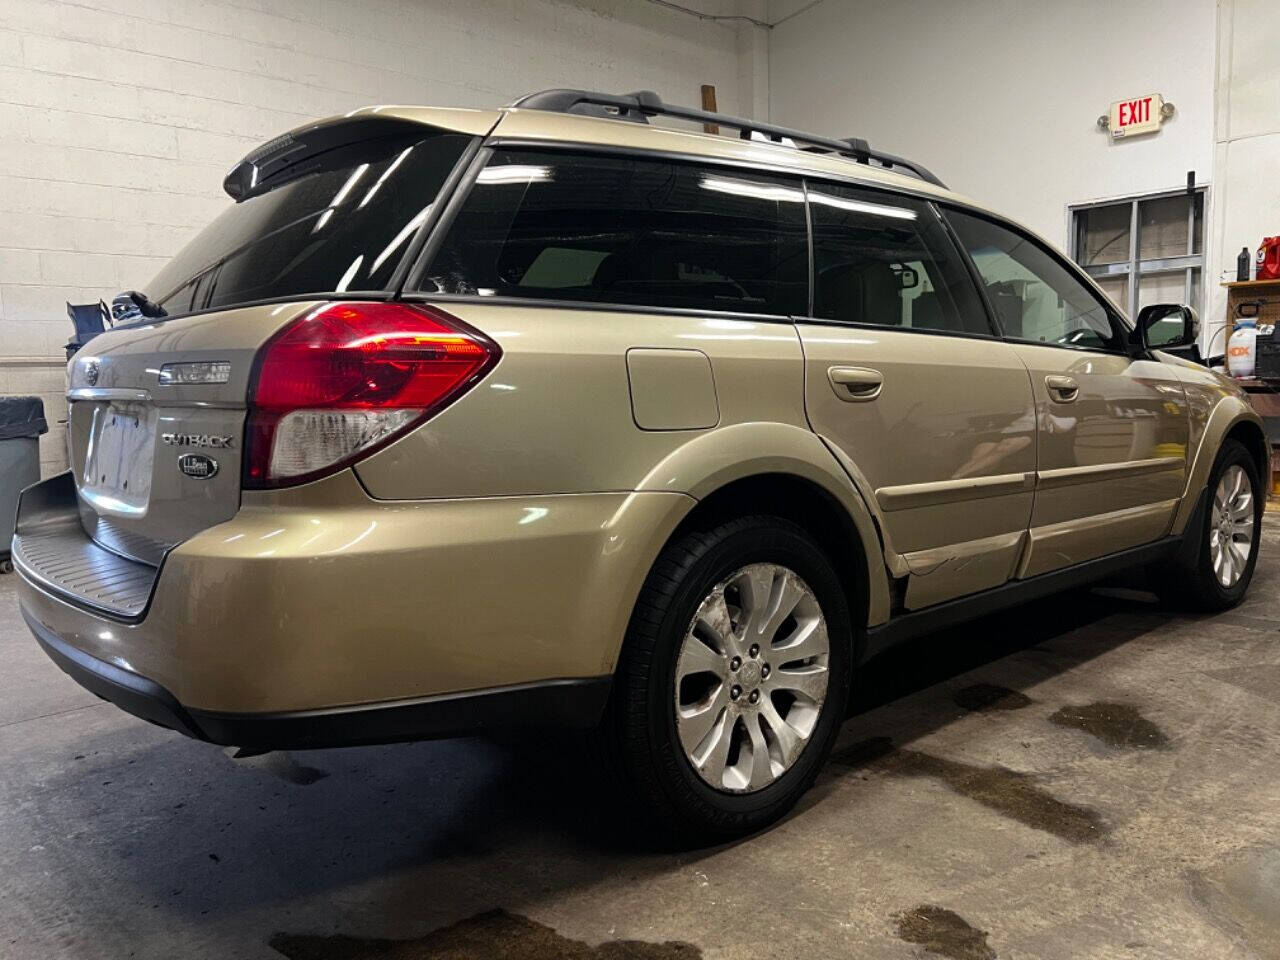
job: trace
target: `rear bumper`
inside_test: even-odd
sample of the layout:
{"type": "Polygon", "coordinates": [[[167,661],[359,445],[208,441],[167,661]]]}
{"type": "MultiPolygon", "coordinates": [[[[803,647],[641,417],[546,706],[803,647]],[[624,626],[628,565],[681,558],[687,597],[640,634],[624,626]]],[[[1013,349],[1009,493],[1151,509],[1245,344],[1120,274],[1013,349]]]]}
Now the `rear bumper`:
{"type": "Polygon", "coordinates": [[[80,521],[74,479],[69,471],[32,486],[22,494],[12,545],[13,562],[19,571],[51,595],[62,597],[108,617],[125,621],[136,621],[142,616],[157,578],[158,568],[112,553],[88,537],[80,521]]]}
{"type": "Polygon", "coordinates": [[[542,682],[497,689],[346,708],[266,714],[238,714],[188,710],[163,686],[137,673],[90,656],[48,631],[23,609],[24,617],[43,650],[65,673],[90,692],[141,719],[211,743],[259,749],[301,749],[383,743],[543,727],[590,727],[599,721],[610,693],[610,676],[542,682]]]}
{"type": "MultiPolygon", "coordinates": [[[[258,746],[357,743],[456,734],[534,720],[559,725],[593,721],[598,715],[632,607],[654,557],[693,501],[679,493],[593,494],[408,502],[373,501],[350,472],[290,490],[247,494],[236,516],[193,537],[167,554],[137,618],[115,616],[20,563],[18,567],[21,610],[49,655],[86,687],[138,716],[213,742],[258,746]]],[[[45,536],[70,537],[78,528],[52,513],[26,530],[35,551],[45,536]]]]}
{"type": "Polygon", "coordinates": [[[118,666],[92,657],[57,636],[41,624],[23,607],[21,612],[39,645],[55,664],[84,688],[135,716],[196,738],[204,738],[183,708],[165,688],[149,679],[118,666]]]}

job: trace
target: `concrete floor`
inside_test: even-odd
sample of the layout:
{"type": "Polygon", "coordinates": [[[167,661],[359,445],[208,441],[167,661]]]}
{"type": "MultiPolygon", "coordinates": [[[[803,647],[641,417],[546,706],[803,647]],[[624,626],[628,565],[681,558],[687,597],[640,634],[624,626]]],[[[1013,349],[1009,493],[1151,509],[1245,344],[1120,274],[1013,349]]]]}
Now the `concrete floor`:
{"type": "Polygon", "coordinates": [[[772,831],[737,844],[688,854],[656,853],[592,788],[572,738],[541,745],[443,742],[233,760],[227,753],[134,720],[79,689],[42,656],[18,618],[12,577],[0,578],[0,952],[3,958],[291,958],[297,960],[516,958],[909,958],[927,951],[954,958],[1280,958],[1280,518],[1269,516],[1254,590],[1240,609],[1208,620],[1177,617],[1123,590],[1079,592],[941,634],[883,659],[863,674],[859,699],[865,712],[851,720],[822,779],[796,812],[772,831]]]}

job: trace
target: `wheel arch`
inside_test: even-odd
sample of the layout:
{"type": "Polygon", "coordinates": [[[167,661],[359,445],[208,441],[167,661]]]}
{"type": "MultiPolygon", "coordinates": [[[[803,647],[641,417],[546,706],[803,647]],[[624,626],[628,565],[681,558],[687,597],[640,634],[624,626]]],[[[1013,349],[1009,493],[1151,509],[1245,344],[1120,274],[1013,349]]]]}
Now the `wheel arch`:
{"type": "Polygon", "coordinates": [[[771,514],[795,522],[811,534],[831,558],[845,584],[858,643],[867,626],[887,621],[890,607],[889,579],[884,563],[884,549],[871,513],[851,480],[819,438],[807,429],[776,423],[741,424],[700,435],[660,462],[640,485],[641,490],[679,490],[696,499],[663,545],[691,528],[750,513],[771,514]]]}
{"type": "Polygon", "coordinates": [[[1231,426],[1222,440],[1235,440],[1241,443],[1249,452],[1257,468],[1259,476],[1265,487],[1269,487],[1270,461],[1271,456],[1270,445],[1261,426],[1250,419],[1239,419],[1231,426]]]}
{"type": "Polygon", "coordinates": [[[1240,441],[1246,448],[1257,466],[1264,485],[1269,486],[1271,446],[1266,438],[1261,419],[1243,397],[1227,396],[1218,402],[1208,418],[1199,444],[1189,466],[1187,487],[1180,507],[1175,517],[1171,532],[1176,535],[1183,533],[1207,484],[1222,445],[1228,439],[1240,441]]]}
{"type": "Polygon", "coordinates": [[[763,473],[741,478],[726,484],[698,503],[681,522],[673,537],[691,530],[708,528],[736,517],[759,514],[779,517],[797,524],[813,537],[835,566],[844,590],[855,632],[855,655],[869,619],[868,560],[853,520],[835,497],[812,480],[791,473],[763,473]]]}

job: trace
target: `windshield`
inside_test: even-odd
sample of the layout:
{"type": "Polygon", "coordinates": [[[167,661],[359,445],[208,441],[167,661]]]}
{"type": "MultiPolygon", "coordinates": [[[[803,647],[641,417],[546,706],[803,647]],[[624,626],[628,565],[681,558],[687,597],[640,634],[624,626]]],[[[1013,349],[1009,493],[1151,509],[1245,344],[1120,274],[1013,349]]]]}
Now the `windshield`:
{"type": "Polygon", "coordinates": [[[312,173],[230,207],[205,228],[162,269],[144,292],[169,314],[232,306],[267,299],[299,295],[384,291],[441,188],[472,138],[455,134],[415,134],[364,141],[324,153],[312,173]]]}

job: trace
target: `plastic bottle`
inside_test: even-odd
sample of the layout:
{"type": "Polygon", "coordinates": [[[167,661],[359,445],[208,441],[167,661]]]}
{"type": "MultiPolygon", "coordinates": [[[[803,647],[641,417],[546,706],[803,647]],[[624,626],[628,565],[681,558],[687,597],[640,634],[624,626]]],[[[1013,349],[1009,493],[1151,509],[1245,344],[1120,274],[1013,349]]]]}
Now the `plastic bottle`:
{"type": "Polygon", "coordinates": [[[1257,333],[1255,320],[1251,318],[1240,318],[1228,341],[1227,350],[1227,361],[1229,374],[1236,378],[1246,379],[1254,376],[1256,360],[1256,341],[1257,333]]]}
{"type": "Polygon", "coordinates": [[[1247,246],[1242,248],[1242,250],[1237,259],[1237,272],[1236,281],[1243,282],[1250,280],[1251,265],[1253,258],[1247,246]]]}

